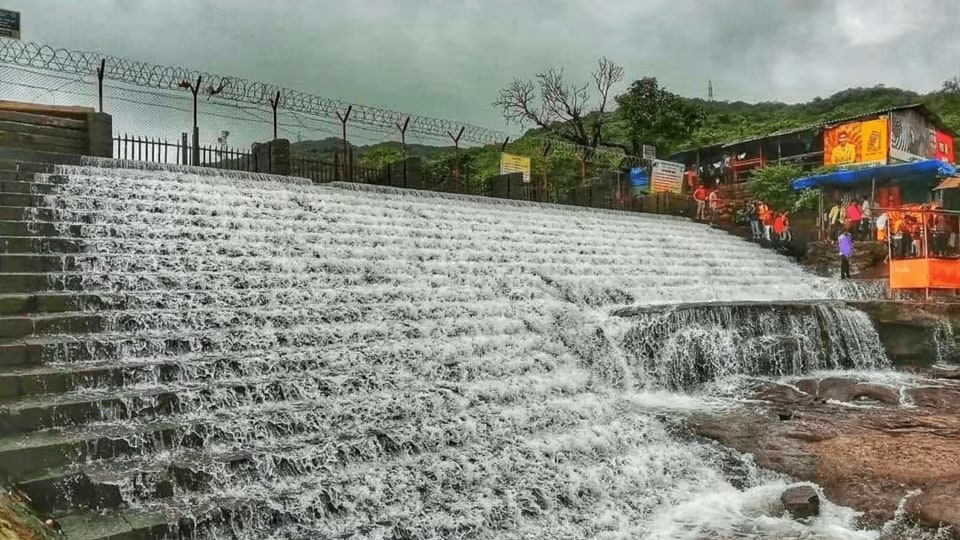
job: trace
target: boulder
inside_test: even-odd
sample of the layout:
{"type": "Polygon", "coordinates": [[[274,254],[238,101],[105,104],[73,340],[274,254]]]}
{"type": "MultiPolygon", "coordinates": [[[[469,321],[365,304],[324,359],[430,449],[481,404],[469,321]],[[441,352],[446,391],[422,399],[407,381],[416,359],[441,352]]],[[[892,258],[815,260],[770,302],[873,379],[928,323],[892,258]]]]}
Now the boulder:
{"type": "Polygon", "coordinates": [[[792,487],[784,491],[781,496],[781,501],[788,513],[795,519],[805,519],[819,515],[820,500],[816,491],[810,486],[805,485],[792,487]]]}

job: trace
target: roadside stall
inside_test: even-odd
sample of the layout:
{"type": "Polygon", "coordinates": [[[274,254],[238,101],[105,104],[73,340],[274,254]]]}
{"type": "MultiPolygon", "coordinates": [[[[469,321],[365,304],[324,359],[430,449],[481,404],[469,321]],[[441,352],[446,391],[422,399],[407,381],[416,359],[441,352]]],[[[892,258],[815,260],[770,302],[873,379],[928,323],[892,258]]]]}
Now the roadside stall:
{"type": "Polygon", "coordinates": [[[873,166],[839,171],[797,179],[790,184],[792,190],[819,189],[820,200],[818,214],[820,219],[818,238],[823,240],[828,238],[827,216],[834,205],[844,206],[853,201],[868,200],[872,218],[877,219],[882,209],[895,209],[906,206],[930,204],[935,198],[934,190],[943,178],[954,175],[957,171],[952,165],[935,159],[907,163],[873,166]]]}
{"type": "Polygon", "coordinates": [[[842,171],[798,179],[791,184],[792,189],[820,189],[820,220],[826,221],[824,197],[828,192],[832,201],[843,203],[868,197],[874,220],[880,219],[881,228],[872,227],[876,235],[870,239],[886,243],[889,255],[889,288],[923,290],[929,295],[933,289],[960,290],[960,259],[958,255],[957,235],[960,229],[960,179],[956,176],[957,170],[950,164],[934,159],[909,163],[871,167],[842,171]]]}

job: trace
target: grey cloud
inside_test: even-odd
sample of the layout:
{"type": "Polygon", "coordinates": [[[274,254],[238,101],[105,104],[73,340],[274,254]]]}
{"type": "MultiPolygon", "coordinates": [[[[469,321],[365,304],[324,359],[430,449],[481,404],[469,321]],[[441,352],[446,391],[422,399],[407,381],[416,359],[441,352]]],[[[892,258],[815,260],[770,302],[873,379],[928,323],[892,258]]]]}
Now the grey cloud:
{"type": "Polygon", "coordinates": [[[705,96],[707,79],[712,77],[718,99],[797,101],[831,93],[847,87],[881,83],[927,91],[957,73],[960,42],[951,28],[960,17],[960,2],[949,0],[616,0],[605,1],[427,0],[300,1],[208,0],[12,0],[23,13],[25,38],[72,48],[92,49],[158,63],[183,65],[268,81],[346,100],[502,128],[504,123],[490,103],[499,88],[515,76],[526,76],[550,67],[562,67],[573,77],[585,80],[598,57],[605,54],[626,66],[628,80],[653,74],[675,91],[688,96],[705,96]]]}

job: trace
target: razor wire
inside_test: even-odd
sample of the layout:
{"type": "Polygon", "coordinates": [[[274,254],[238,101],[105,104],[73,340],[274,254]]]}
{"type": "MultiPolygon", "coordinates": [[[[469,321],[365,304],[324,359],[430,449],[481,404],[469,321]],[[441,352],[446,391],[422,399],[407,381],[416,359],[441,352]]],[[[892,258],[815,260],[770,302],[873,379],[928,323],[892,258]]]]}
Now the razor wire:
{"type": "Polygon", "coordinates": [[[267,83],[211,73],[188,68],[153,64],[87,51],[68,50],[34,42],[0,39],[0,63],[32,68],[79,76],[96,76],[101,68],[103,79],[133,86],[185,93],[181,83],[200,81],[203,93],[209,98],[270,110],[275,102],[278,110],[337,120],[350,108],[349,122],[352,127],[359,125],[384,133],[397,132],[397,126],[409,118],[408,134],[437,139],[446,139],[463,128],[461,142],[483,144],[500,143],[508,137],[506,133],[465,123],[383,109],[320,96],[267,83]]]}

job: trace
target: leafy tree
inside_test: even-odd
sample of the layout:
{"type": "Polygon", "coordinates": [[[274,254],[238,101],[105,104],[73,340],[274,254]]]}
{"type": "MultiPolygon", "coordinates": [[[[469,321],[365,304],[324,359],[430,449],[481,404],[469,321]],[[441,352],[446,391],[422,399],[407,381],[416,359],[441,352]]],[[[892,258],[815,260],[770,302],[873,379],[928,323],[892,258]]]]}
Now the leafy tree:
{"type": "Polygon", "coordinates": [[[755,172],[747,186],[752,196],[766,203],[776,210],[785,211],[813,210],[817,208],[819,195],[816,189],[807,189],[796,191],[791,190],[791,184],[794,180],[812,174],[803,171],[798,167],[790,165],[774,165],[755,172]]]}
{"type": "Polygon", "coordinates": [[[531,125],[561,139],[586,147],[595,148],[603,144],[603,129],[613,116],[608,109],[612,100],[611,92],[614,86],[623,80],[624,70],[621,66],[605,58],[600,58],[597,69],[592,74],[593,82],[581,85],[568,82],[562,70],[551,69],[536,75],[535,81],[516,78],[502,90],[492,104],[501,110],[506,120],[522,126],[531,125]],[[596,103],[592,104],[591,85],[597,91],[596,103]]]}
{"type": "Polygon", "coordinates": [[[639,156],[642,144],[652,144],[656,146],[659,154],[665,155],[690,139],[691,135],[704,124],[705,113],[699,105],[667,90],[659,85],[655,77],[645,77],[633,82],[627,92],[617,97],[619,119],[625,125],[628,142],[626,152],[639,156]]]}
{"type": "Polygon", "coordinates": [[[404,155],[402,149],[395,145],[385,144],[380,144],[365,149],[361,155],[361,162],[364,166],[374,168],[382,168],[388,164],[404,160],[404,155]]]}

